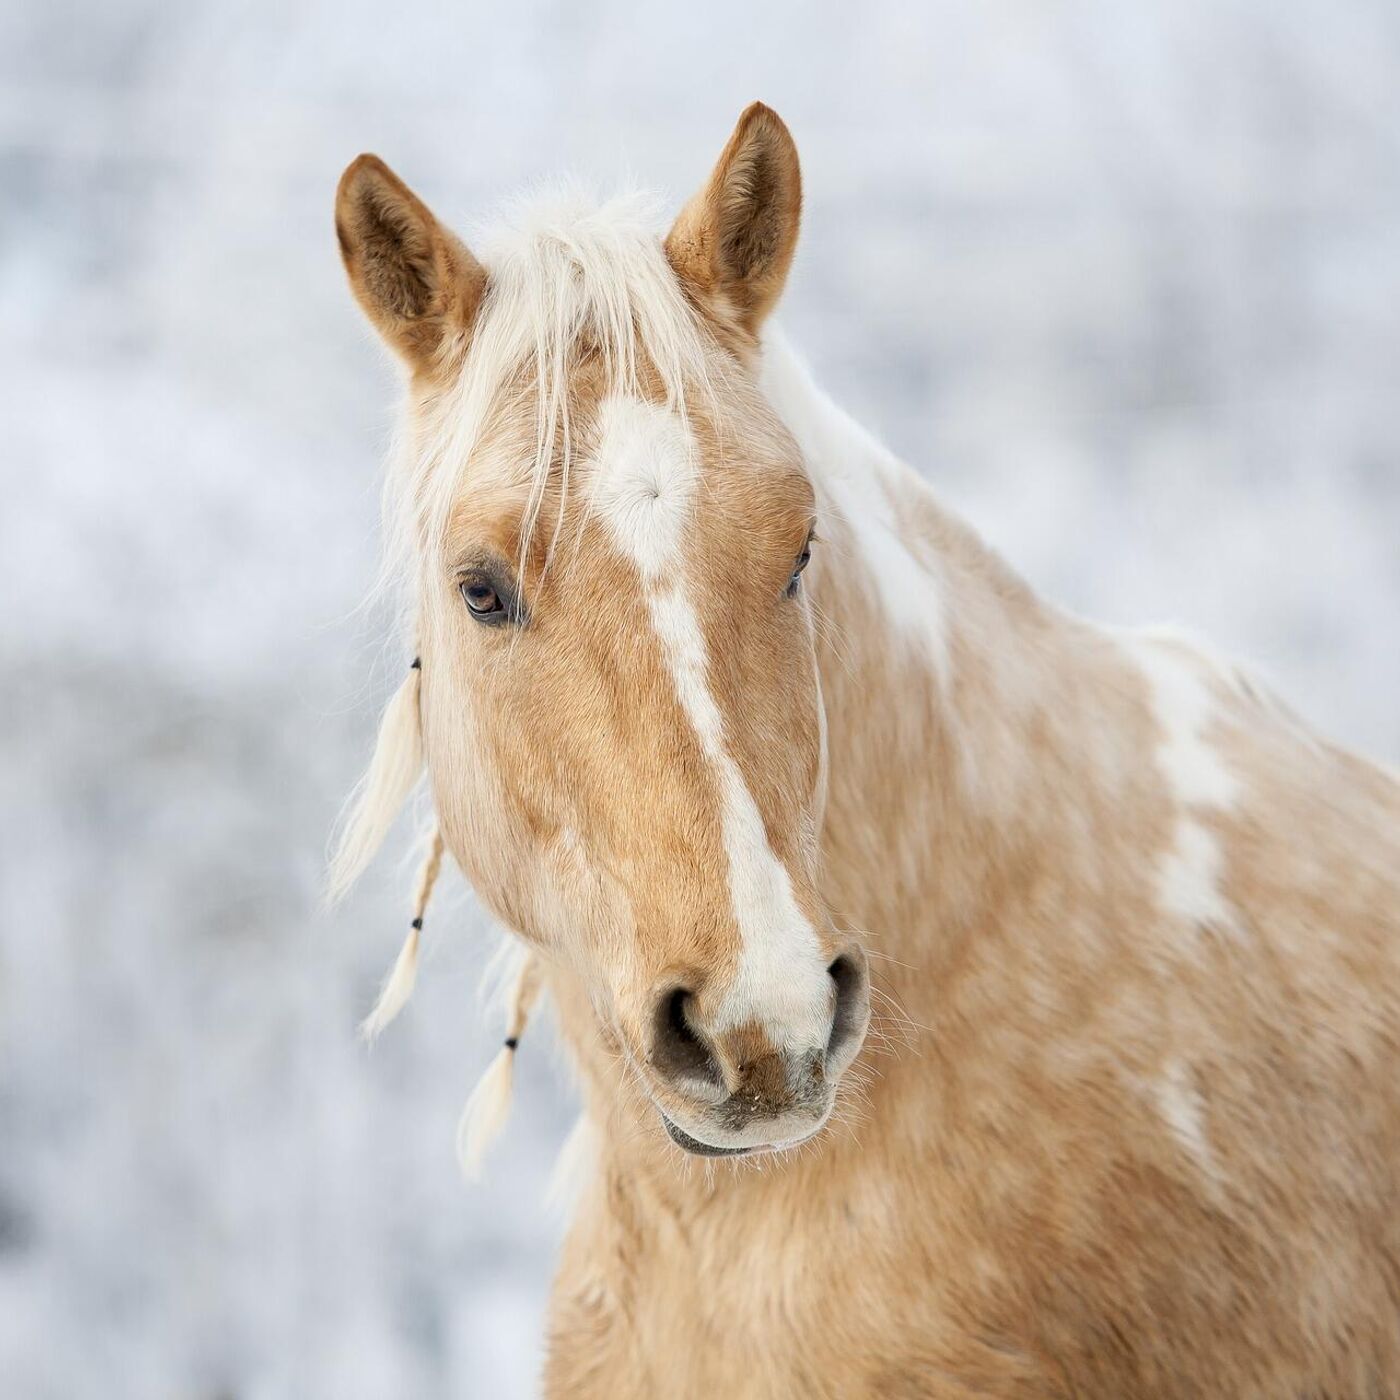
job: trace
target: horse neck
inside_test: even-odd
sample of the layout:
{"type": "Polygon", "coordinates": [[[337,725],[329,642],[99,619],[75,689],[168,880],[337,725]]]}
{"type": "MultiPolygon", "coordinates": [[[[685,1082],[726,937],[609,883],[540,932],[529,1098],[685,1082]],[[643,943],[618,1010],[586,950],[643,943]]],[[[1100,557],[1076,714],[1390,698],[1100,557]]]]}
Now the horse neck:
{"type": "Polygon", "coordinates": [[[786,346],[778,341],[765,351],[764,390],[797,439],[822,501],[810,587],[818,638],[818,665],[828,723],[829,783],[823,842],[826,894],[835,920],[865,936],[875,980],[918,1022],[932,1017],[941,967],[956,959],[965,932],[993,928],[1010,890],[1056,850],[1056,773],[1092,771],[1095,742],[1071,697],[1114,665],[1104,635],[1044,605],[972,532],[940,507],[929,488],[824,396],[786,346]]]}
{"type": "MultiPolygon", "coordinates": [[[[917,1024],[933,1021],[940,984],[968,935],[1014,937],[1014,890],[1065,853],[1056,846],[1055,823],[1076,819],[1064,809],[1064,772],[1074,771],[1080,786],[1123,766],[1122,746],[1096,744],[1107,706],[1082,704],[1085,686],[1112,694],[1113,648],[1106,636],[1049,609],[969,530],[941,509],[925,484],[826,399],[780,341],[764,354],[764,390],[802,449],[819,495],[819,541],[804,581],[814,608],[819,676],[827,720],[828,776],[823,838],[824,893],[837,924],[862,934],[872,961],[872,984],[917,1024]]],[[[607,1036],[580,981],[558,968],[550,976],[563,1034],[573,1047],[591,1117],[639,1190],[643,1181],[678,1208],[690,1188],[674,1169],[674,1150],[644,1125],[651,1111],[617,1071],[621,1048],[607,1036]]],[[[917,1090],[887,1069],[869,1090],[871,1099],[917,1090]]],[[[737,1173],[729,1185],[759,1192],[768,1177],[737,1173]]],[[[706,1178],[702,1197],[728,1178],[706,1178]]]]}

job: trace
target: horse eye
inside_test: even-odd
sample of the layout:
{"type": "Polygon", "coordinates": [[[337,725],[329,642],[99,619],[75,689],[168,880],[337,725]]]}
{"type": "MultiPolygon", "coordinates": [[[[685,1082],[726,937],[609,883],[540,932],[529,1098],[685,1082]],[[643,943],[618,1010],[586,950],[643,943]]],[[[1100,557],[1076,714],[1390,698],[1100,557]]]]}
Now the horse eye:
{"type": "Polygon", "coordinates": [[[461,582],[460,591],[467,608],[476,617],[483,620],[492,620],[498,615],[503,615],[505,610],[500,598],[492,584],[479,579],[468,579],[461,582]]]}
{"type": "Polygon", "coordinates": [[[785,591],[787,596],[792,597],[798,590],[801,574],[810,561],[812,541],[810,537],[797,559],[785,591]]]}

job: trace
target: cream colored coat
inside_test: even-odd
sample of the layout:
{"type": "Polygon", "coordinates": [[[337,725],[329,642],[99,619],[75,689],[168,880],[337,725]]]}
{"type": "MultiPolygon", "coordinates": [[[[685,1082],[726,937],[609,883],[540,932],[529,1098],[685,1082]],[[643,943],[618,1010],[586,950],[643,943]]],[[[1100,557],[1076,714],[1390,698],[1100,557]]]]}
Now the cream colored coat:
{"type": "Polygon", "coordinates": [[[1106,630],[1065,615],[1038,598],[898,464],[824,398],[783,344],[760,333],[792,259],[801,194],[795,152],[778,118],[755,106],[663,245],[606,210],[538,223],[505,253],[478,262],[383,165],[362,157],[342,181],[337,226],[356,296],[411,372],[405,447],[392,487],[424,664],[394,717],[340,872],[352,876],[426,759],[443,839],[484,900],[527,944],[581,1072],[590,1148],[552,1302],[544,1391],[556,1400],[674,1397],[1400,1397],[1400,787],[1394,777],[1316,737],[1234,668],[1178,638],[1106,630]],[[647,1053],[648,999],[669,968],[698,968],[732,1000],[752,929],[724,912],[737,856],[722,843],[713,769],[722,743],[763,824],[761,855],[789,881],[817,957],[860,945],[870,962],[873,1027],[823,1132],[782,1154],[705,1162],[683,1155],[656,1113],[683,1109],[647,1053]],[[611,470],[599,425],[618,398],[675,414],[697,490],[675,501],[674,555],[641,568],[621,555],[608,501],[584,488],[611,470]],[[497,582],[530,595],[530,623],[505,642],[463,612],[451,569],[488,552],[497,582]],[[699,658],[679,673],[643,602],[648,571],[671,577],[699,658]],[[819,534],[797,603],[777,601],[813,512],[819,534]]]}

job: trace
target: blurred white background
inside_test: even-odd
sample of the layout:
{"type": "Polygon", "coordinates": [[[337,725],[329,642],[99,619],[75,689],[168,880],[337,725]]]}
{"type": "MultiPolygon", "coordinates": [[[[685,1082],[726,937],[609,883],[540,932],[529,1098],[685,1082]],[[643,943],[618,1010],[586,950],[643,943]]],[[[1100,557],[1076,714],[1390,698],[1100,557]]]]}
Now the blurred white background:
{"type": "Polygon", "coordinates": [[[382,614],[356,610],[375,568],[378,463],[391,419],[394,380],[345,291],[330,222],[335,178],[358,150],[378,150],[447,218],[475,218],[523,184],[565,169],[644,179],[683,197],[703,178],[745,102],[760,96],[786,116],[803,153],[808,195],[804,240],[782,318],[834,394],[879,431],[1047,592],[1078,610],[1118,621],[1181,620],[1261,665],[1308,716],[1339,737],[1394,760],[1400,751],[1400,15],[1393,0],[866,0],[855,6],[558,3],[369,5],[352,0],[12,0],[0,10],[0,794],[0,1391],[19,1400],[530,1395],[558,1224],[541,1197],[573,1106],[544,1032],[526,1041],[515,1118],[482,1188],[461,1185],[451,1150],[456,1112],[501,1034],[474,991],[492,935],[461,887],[436,903],[419,997],[372,1054],[353,1035],[405,926],[408,878],[388,857],[339,914],[316,913],[324,841],[402,656],[382,614]]]}

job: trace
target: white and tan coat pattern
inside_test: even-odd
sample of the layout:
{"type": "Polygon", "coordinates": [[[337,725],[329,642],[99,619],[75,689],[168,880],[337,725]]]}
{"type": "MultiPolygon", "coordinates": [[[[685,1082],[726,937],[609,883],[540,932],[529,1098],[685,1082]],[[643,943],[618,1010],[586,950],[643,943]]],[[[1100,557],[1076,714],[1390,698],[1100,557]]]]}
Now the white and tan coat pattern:
{"type": "Polygon", "coordinates": [[[1320,740],[1230,668],[1178,638],[1098,629],[1045,604],[901,466],[822,395],[785,345],[762,328],[792,259],[801,194],[791,140],[775,115],[755,106],[663,245],[623,206],[542,217],[481,264],[379,163],[362,157],[343,180],[337,218],[353,289],[411,373],[408,426],[394,493],[422,644],[422,745],[446,848],[537,961],[580,1073],[593,1147],[556,1283],[543,1389],[558,1400],[682,1397],[1400,1397],[1400,785],[1387,773],[1320,740]],[[508,633],[470,619],[456,589],[483,561],[529,604],[528,622],[508,633]],[[831,964],[861,978],[869,954],[875,1027],[851,1068],[864,1020],[836,1052],[831,964]],[[682,1037],[704,1073],[669,1078],[655,1049],[657,996],[694,992],[682,1037]],[[797,1119],[821,1132],[783,1154],[697,1163],[667,1135],[658,1108],[704,1143],[787,1143],[797,1119]],[[814,517],[818,538],[799,590],[786,587],[814,517]]]}

